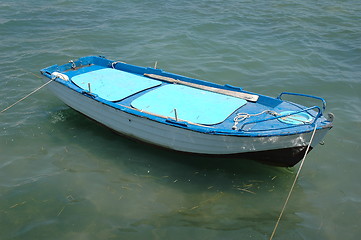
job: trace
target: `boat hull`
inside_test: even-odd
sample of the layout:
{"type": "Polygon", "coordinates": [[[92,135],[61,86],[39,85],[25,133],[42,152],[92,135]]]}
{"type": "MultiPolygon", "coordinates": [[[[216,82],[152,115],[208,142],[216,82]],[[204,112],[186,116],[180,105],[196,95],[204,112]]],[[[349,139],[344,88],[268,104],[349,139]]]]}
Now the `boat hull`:
{"type": "MultiPolygon", "coordinates": [[[[216,134],[200,132],[162,123],[145,117],[130,113],[106,104],[67,87],[67,86],[55,81],[48,85],[48,88],[61,100],[66,104],[77,111],[121,134],[149,143],[165,148],[177,151],[189,153],[210,155],[215,156],[237,156],[242,155],[248,158],[259,159],[265,162],[282,166],[292,166],[302,159],[310,142],[312,131],[298,134],[283,135],[275,136],[241,136],[216,134]]],[[[316,132],[310,148],[321,141],[326,134],[329,128],[320,128],[316,132]]]]}

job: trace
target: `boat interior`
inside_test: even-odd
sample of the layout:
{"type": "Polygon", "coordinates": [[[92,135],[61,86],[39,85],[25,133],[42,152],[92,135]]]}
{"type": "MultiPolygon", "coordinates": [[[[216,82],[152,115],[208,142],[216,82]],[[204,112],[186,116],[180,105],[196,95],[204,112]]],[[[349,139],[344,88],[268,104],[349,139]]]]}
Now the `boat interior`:
{"type": "MultiPolygon", "coordinates": [[[[72,62],[59,68],[56,64],[50,68],[49,74],[54,75],[58,71],[73,84],[87,94],[118,105],[134,109],[146,114],[169,120],[175,123],[180,123],[184,125],[199,125],[212,128],[223,129],[227,131],[261,131],[280,130],[285,131],[289,128],[309,125],[317,121],[324,121],[321,108],[317,106],[309,108],[295,103],[281,100],[281,94],[277,99],[244,91],[240,88],[227,85],[223,86],[216,84],[164,72],[160,69],[139,67],[119,62],[107,62],[100,64],[89,63],[85,64],[72,62]]],[[[313,97],[307,95],[300,96],[313,97]]]]}

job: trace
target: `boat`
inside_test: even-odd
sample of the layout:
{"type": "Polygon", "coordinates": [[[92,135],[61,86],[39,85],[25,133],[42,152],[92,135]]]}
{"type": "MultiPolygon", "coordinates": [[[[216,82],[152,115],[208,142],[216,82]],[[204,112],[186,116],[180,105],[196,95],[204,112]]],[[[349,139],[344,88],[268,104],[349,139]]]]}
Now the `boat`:
{"type": "Polygon", "coordinates": [[[52,93],[71,108],[123,135],[164,148],[180,152],[210,156],[225,157],[229,156],[256,160],[277,166],[292,167],[303,159],[306,154],[318,144],[322,142],[327,132],[332,128],[333,113],[325,114],[326,102],[323,98],[300,93],[282,92],[276,97],[272,97],[249,92],[241,88],[227,84],[223,85],[171,73],[155,67],[142,67],[107,59],[101,56],[86,56],[74,61],[72,60],[61,65],[52,65],[41,70],[41,74],[50,82],[47,86],[52,93]],[[305,106],[293,101],[288,101],[287,98],[296,98],[307,102],[317,102],[314,106],[305,106]]]}

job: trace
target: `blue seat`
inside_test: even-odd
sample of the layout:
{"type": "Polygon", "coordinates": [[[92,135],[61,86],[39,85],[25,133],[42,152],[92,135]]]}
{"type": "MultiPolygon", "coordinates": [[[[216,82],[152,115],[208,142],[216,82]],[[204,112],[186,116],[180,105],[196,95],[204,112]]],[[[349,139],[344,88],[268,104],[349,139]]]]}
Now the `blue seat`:
{"type": "Polygon", "coordinates": [[[119,101],[129,96],[141,91],[154,87],[161,85],[160,81],[152,79],[138,75],[129,73],[114,69],[106,68],[88,72],[71,77],[72,82],[81,88],[88,90],[89,85],[90,87],[90,91],[96,94],[100,97],[109,101],[119,101]]]}
{"type": "Polygon", "coordinates": [[[194,88],[182,85],[170,84],[168,85],[162,86],[144,94],[136,99],[132,101],[131,105],[137,109],[142,110],[167,117],[175,117],[174,109],[176,109],[178,119],[195,123],[209,125],[217,124],[222,122],[237,109],[247,103],[246,100],[213,92],[194,88]]]}

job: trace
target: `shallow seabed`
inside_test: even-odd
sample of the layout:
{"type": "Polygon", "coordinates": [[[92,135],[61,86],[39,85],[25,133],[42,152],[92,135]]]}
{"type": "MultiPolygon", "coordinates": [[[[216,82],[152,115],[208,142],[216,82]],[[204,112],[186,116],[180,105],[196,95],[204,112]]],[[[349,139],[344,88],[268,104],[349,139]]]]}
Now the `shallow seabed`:
{"type": "MultiPolygon", "coordinates": [[[[99,55],[141,66],[153,66],[156,60],[158,68],[195,78],[243,87],[247,90],[273,96],[285,91],[317,95],[327,100],[329,110],[336,115],[335,126],[326,137],[324,146],[319,146],[309,154],[274,239],[358,239],[361,232],[359,225],[361,221],[360,157],[361,109],[361,1],[235,1],[181,1],[113,1],[23,0],[25,1],[0,1],[0,111],[41,85],[39,70],[44,67],[89,55],[99,55]]],[[[0,115],[0,239],[269,239],[298,168],[287,169],[269,166],[245,159],[213,159],[179,154],[158,149],[120,136],[68,108],[43,88],[27,99],[0,115]]]]}

